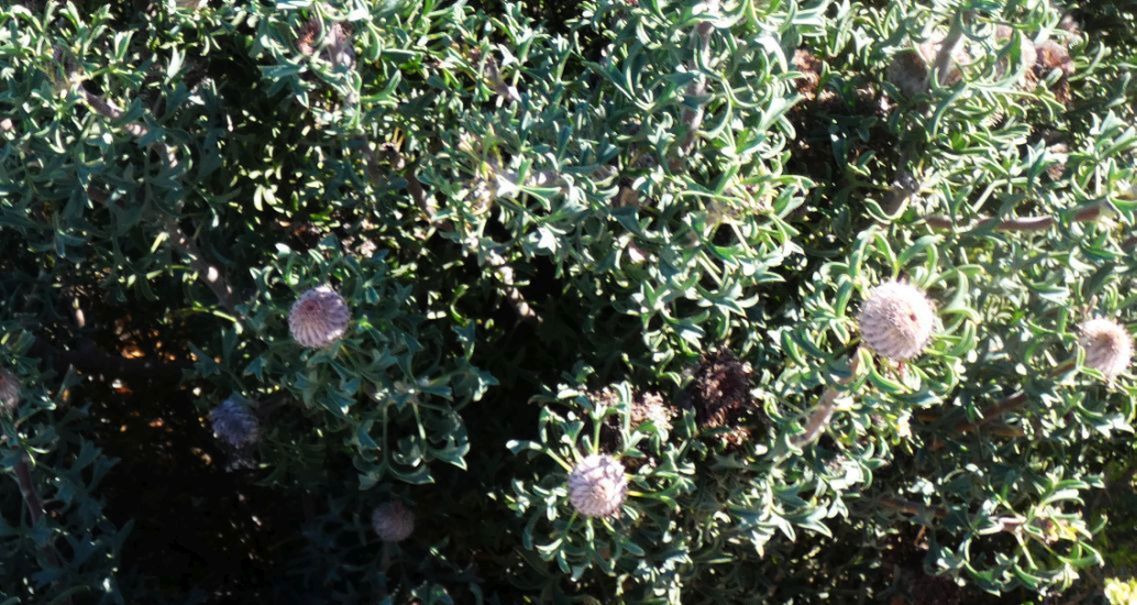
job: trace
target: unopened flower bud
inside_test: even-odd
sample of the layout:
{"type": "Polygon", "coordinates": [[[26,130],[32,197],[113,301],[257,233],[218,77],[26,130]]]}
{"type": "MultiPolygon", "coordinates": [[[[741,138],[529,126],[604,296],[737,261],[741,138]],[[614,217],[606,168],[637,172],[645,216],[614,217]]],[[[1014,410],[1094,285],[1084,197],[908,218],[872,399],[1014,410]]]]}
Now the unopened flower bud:
{"type": "Polygon", "coordinates": [[[21,386],[20,382],[14,374],[4,369],[0,369],[0,414],[6,415],[13,413],[19,403],[21,386]]]}
{"type": "Polygon", "coordinates": [[[408,538],[413,531],[415,519],[413,513],[400,501],[395,500],[381,504],[376,507],[372,515],[372,527],[380,539],[385,542],[399,542],[408,538]]]}
{"type": "Polygon", "coordinates": [[[909,284],[897,281],[888,281],[871,290],[859,314],[858,321],[864,342],[880,355],[893,360],[902,361],[914,358],[924,350],[936,328],[936,314],[930,302],[922,292],[909,284]]]}
{"type": "Polygon", "coordinates": [[[583,515],[590,517],[607,517],[616,513],[626,499],[628,491],[624,465],[609,455],[593,454],[580,461],[569,475],[568,484],[570,501],[574,508],[583,515]]]}
{"type": "Polygon", "coordinates": [[[210,412],[210,420],[212,429],[216,437],[234,448],[239,449],[255,442],[259,436],[259,423],[254,413],[240,398],[230,397],[224,401],[210,412]]]}
{"type": "Polygon", "coordinates": [[[1113,320],[1104,318],[1094,318],[1081,323],[1079,343],[1085,351],[1085,365],[1103,373],[1108,379],[1112,380],[1125,371],[1131,361],[1133,350],[1132,338],[1125,328],[1113,320]]]}
{"type": "Polygon", "coordinates": [[[321,286],[307,291],[291,307],[289,318],[289,327],[292,336],[300,345],[311,348],[318,348],[326,346],[341,338],[345,331],[351,317],[351,313],[344,299],[330,287],[321,286]]]}

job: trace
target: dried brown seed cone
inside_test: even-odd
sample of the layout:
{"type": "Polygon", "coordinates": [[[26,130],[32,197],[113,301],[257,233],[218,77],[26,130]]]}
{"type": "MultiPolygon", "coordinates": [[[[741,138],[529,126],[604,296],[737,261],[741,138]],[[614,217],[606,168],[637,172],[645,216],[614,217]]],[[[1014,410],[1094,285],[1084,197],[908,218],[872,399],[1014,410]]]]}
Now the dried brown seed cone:
{"type": "MultiPolygon", "coordinates": [[[[930,73],[934,66],[945,39],[943,35],[937,35],[918,45],[915,50],[909,50],[898,53],[886,69],[886,76],[906,97],[914,97],[929,90],[930,73]]],[[[953,85],[963,79],[960,65],[969,63],[971,59],[965,49],[964,42],[960,41],[953,49],[945,71],[938,76],[942,85],[953,85]]]]}
{"type": "Polygon", "coordinates": [[[754,401],[750,391],[750,369],[729,351],[725,349],[703,355],[687,393],[695,407],[698,423],[705,428],[715,428],[729,425],[754,407],[754,401]]]}
{"type": "Polygon", "coordinates": [[[1044,80],[1054,69],[1060,70],[1060,77],[1051,89],[1059,101],[1068,105],[1072,99],[1069,78],[1075,71],[1075,65],[1066,47],[1059,43],[1052,40],[1047,40],[1036,45],[1037,56],[1033,71],[1033,80],[1038,81],[1044,80]]]}
{"type": "Polygon", "coordinates": [[[795,81],[795,88],[807,101],[816,98],[819,84],[822,63],[814,54],[807,50],[797,48],[792,59],[792,65],[795,70],[802,73],[795,81]]]}

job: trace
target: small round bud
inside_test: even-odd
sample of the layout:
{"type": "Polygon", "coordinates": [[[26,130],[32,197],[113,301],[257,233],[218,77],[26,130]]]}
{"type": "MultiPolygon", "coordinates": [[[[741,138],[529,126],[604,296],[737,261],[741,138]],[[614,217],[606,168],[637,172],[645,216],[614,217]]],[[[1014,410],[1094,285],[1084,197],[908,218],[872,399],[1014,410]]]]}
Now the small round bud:
{"type": "Polygon", "coordinates": [[[239,449],[255,442],[259,436],[259,423],[254,413],[240,398],[230,397],[224,401],[210,412],[210,421],[215,437],[235,448],[239,449]]]}
{"type": "Polygon", "coordinates": [[[330,287],[321,286],[307,291],[292,305],[289,316],[289,326],[291,334],[295,341],[304,347],[317,348],[327,346],[342,337],[352,316],[344,299],[330,287]]]}
{"type": "Polygon", "coordinates": [[[570,501],[574,508],[583,515],[591,517],[607,517],[616,513],[627,497],[627,482],[624,465],[608,455],[593,454],[580,461],[569,475],[568,484],[570,501]]]}
{"type": "Polygon", "coordinates": [[[6,415],[13,413],[19,404],[20,398],[21,384],[17,377],[12,373],[4,369],[0,369],[0,414],[6,415]]]}
{"type": "Polygon", "coordinates": [[[936,314],[930,302],[922,292],[909,284],[897,281],[888,281],[871,290],[858,316],[858,321],[864,342],[880,355],[893,360],[902,361],[914,358],[923,352],[936,328],[936,314]]]}
{"type": "Polygon", "coordinates": [[[1129,365],[1133,352],[1133,344],[1131,336],[1125,328],[1113,320],[1104,318],[1095,318],[1083,322],[1080,327],[1079,343],[1085,351],[1084,364],[1103,373],[1108,379],[1112,380],[1122,373],[1129,365]]]}
{"type": "Polygon", "coordinates": [[[395,500],[381,504],[376,507],[372,515],[372,527],[380,539],[385,542],[399,542],[408,538],[413,531],[415,519],[413,513],[400,501],[395,500]]]}

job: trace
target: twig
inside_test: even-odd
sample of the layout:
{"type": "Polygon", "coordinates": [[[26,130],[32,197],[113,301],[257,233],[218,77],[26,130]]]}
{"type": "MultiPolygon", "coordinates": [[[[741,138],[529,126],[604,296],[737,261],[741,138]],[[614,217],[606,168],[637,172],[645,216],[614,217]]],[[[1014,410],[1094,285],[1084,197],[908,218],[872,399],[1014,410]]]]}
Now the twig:
{"type": "Polygon", "coordinates": [[[898,161],[898,165],[902,167],[893,179],[889,190],[882,199],[882,209],[887,215],[892,216],[896,215],[912,196],[919,192],[922,185],[914,176],[912,172],[907,166],[910,155],[906,150],[898,161]]]}
{"type": "Polygon", "coordinates": [[[193,239],[188,236],[173,217],[165,219],[164,229],[171,246],[189,259],[190,266],[197,272],[199,277],[213,292],[222,307],[232,315],[239,316],[234,304],[232,288],[219,269],[205,260],[193,239]]]}
{"type": "Polygon", "coordinates": [[[42,519],[44,513],[44,504],[33,483],[28,465],[26,454],[21,454],[13,469],[16,481],[29,514],[32,526],[36,524],[42,519]]]}
{"type": "Polygon", "coordinates": [[[486,252],[487,261],[498,280],[504,287],[506,297],[514,307],[518,314],[523,318],[541,323],[542,319],[528,303],[524,296],[515,284],[514,270],[503,257],[495,251],[490,250],[486,252]]]}
{"type": "Polygon", "coordinates": [[[854,352],[851,358],[849,375],[838,381],[836,386],[827,387],[822,395],[816,408],[807,421],[805,431],[792,439],[793,444],[799,447],[810,443],[816,439],[828,424],[834,412],[836,399],[841,394],[837,386],[844,386],[854,378],[859,368],[860,360],[859,350],[854,352]]]}
{"type": "Polygon", "coordinates": [[[938,74],[938,83],[943,86],[947,81],[947,75],[950,71],[949,67],[952,60],[952,55],[963,34],[963,19],[964,15],[960,15],[954,20],[948,33],[940,47],[935,58],[934,70],[929,70],[927,74],[924,89],[930,88],[931,78],[933,73],[938,74]]]}
{"type": "MultiPolygon", "coordinates": [[[[685,156],[693,146],[697,138],[698,131],[703,122],[706,88],[706,78],[705,74],[699,74],[694,81],[687,86],[685,93],[689,103],[694,103],[694,107],[689,106],[684,108],[681,117],[681,121],[685,128],[686,132],[679,146],[681,153],[685,156]]],[[[713,24],[709,19],[699,23],[695,29],[695,42],[693,50],[698,54],[706,54],[709,49],[713,24]]],[[[719,0],[708,0],[705,5],[707,12],[711,14],[717,13],[719,8],[719,0]]]]}
{"type": "MultiPolygon", "coordinates": [[[[932,215],[924,218],[925,223],[935,229],[946,229],[964,232],[989,228],[992,224],[995,231],[1035,232],[1047,230],[1058,223],[1058,219],[1050,215],[1027,217],[1020,217],[1000,220],[993,217],[985,217],[975,222],[964,225],[956,225],[952,219],[944,215],[932,215]]],[[[1100,217],[1103,203],[1097,202],[1074,210],[1070,219],[1075,222],[1088,222],[1093,221],[1100,217]]]]}
{"type": "MultiPolygon", "coordinates": [[[[13,469],[16,481],[23,500],[28,511],[32,527],[44,517],[45,511],[43,499],[39,494],[32,479],[26,453],[21,453],[13,469]]],[[[63,560],[55,546],[51,541],[40,546],[40,550],[55,566],[62,566],[63,560]]],[[[69,596],[61,602],[69,604],[72,602],[69,596]]]]}
{"type": "MultiPolygon", "coordinates": [[[[1019,391],[1001,400],[998,404],[985,411],[982,418],[974,422],[962,422],[955,425],[953,430],[960,434],[971,433],[992,423],[1003,416],[1024,406],[1028,400],[1025,392],[1019,391]]],[[[1073,365],[1073,361],[1066,361],[1055,367],[1051,372],[1051,376],[1056,376],[1069,370],[1073,365]]],[[[945,446],[944,442],[938,441],[930,445],[933,451],[941,449],[945,446]]],[[[1008,432],[1011,436],[1020,436],[1018,431],[1008,432]]]]}
{"type": "MultiPolygon", "coordinates": [[[[111,102],[89,91],[80,84],[79,90],[87,104],[97,113],[111,120],[122,120],[124,112],[111,102]]],[[[152,144],[156,146],[171,168],[176,168],[179,164],[176,152],[162,141],[156,141],[152,144]]],[[[138,122],[128,122],[123,126],[130,134],[140,139],[148,135],[151,131],[145,124],[138,122]]]]}
{"type": "Polygon", "coordinates": [[[946,516],[948,511],[941,507],[936,507],[895,497],[885,497],[878,499],[872,500],[871,503],[878,505],[906,514],[915,516],[925,514],[930,514],[934,517],[941,517],[946,516]]]}
{"type": "Polygon", "coordinates": [[[990,409],[986,410],[983,417],[977,421],[957,424],[954,429],[957,433],[966,434],[990,424],[1009,412],[1019,409],[1027,402],[1027,398],[1024,392],[1018,392],[1004,399],[990,409]]]}

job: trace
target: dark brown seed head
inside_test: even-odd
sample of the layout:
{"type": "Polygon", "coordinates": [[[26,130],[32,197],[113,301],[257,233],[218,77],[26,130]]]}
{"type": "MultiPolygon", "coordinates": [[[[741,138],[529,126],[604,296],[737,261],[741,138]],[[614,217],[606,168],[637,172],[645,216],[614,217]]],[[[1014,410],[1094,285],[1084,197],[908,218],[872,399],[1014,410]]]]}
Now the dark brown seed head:
{"type": "Polygon", "coordinates": [[[703,355],[688,390],[688,394],[695,408],[698,422],[703,428],[714,428],[726,426],[733,423],[753,406],[753,399],[750,393],[749,375],[751,370],[729,351],[725,349],[703,355]]]}

